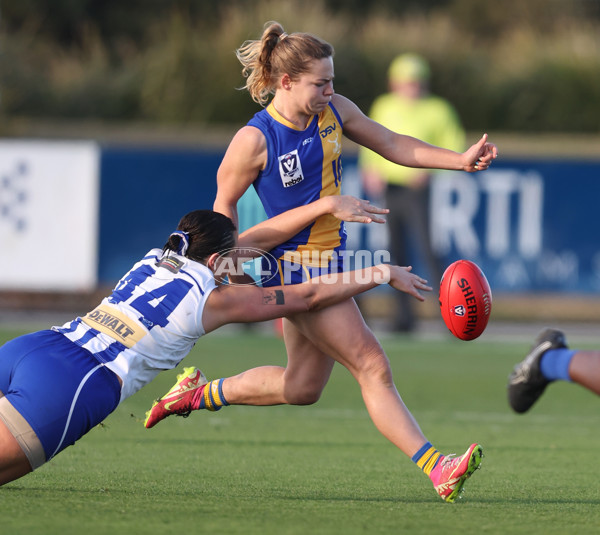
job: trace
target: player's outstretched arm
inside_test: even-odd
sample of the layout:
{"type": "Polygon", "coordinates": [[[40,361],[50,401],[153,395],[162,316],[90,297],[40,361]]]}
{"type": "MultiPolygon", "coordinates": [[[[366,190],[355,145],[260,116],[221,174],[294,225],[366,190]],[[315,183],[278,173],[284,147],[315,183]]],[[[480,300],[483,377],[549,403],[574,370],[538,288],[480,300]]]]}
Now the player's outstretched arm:
{"type": "Polygon", "coordinates": [[[204,331],[209,332],[225,324],[264,321],[303,312],[324,308],[343,301],[382,284],[388,284],[397,290],[405,292],[423,302],[425,298],[421,292],[432,291],[426,280],[411,272],[412,268],[382,264],[358,270],[322,276],[301,284],[280,287],[264,288],[253,286],[221,286],[212,291],[207,301],[203,315],[204,331]]]}
{"type": "Polygon", "coordinates": [[[460,153],[432,145],[413,137],[394,132],[368,117],[351,101],[341,95],[337,94],[332,99],[344,122],[344,134],[350,139],[360,145],[370,149],[392,162],[409,167],[420,168],[458,170],[473,172],[485,170],[498,155],[497,145],[489,142],[486,133],[464,153],[460,153]]]}
{"type": "Polygon", "coordinates": [[[347,195],[335,195],[323,197],[309,204],[298,207],[266,220],[244,231],[239,237],[238,246],[244,248],[254,248],[264,250],[269,250],[291,238],[312,223],[321,216],[329,214],[343,221],[366,223],[384,223],[385,219],[380,216],[386,214],[390,211],[373,205],[368,201],[347,195]]]}

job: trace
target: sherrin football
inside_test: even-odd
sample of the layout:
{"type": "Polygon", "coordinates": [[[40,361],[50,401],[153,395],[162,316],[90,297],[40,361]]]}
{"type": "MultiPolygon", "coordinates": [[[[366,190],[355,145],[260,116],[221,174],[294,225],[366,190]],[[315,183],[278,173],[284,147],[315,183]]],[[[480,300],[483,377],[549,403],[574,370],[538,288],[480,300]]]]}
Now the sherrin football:
{"type": "Polygon", "coordinates": [[[488,282],[482,270],[473,262],[462,259],[454,262],[447,267],[440,282],[439,301],[442,317],[445,324],[453,335],[462,340],[468,341],[475,339],[481,335],[487,326],[492,306],[492,293],[488,282]]]}

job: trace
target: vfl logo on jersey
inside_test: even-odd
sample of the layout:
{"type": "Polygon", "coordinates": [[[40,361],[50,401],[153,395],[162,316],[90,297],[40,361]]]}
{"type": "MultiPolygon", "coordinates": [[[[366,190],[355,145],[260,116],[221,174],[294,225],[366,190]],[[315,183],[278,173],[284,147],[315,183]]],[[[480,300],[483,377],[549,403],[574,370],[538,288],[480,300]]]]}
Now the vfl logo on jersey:
{"type": "Polygon", "coordinates": [[[283,185],[285,188],[293,186],[304,180],[300,159],[297,150],[295,150],[279,157],[279,167],[280,175],[283,185]]]}

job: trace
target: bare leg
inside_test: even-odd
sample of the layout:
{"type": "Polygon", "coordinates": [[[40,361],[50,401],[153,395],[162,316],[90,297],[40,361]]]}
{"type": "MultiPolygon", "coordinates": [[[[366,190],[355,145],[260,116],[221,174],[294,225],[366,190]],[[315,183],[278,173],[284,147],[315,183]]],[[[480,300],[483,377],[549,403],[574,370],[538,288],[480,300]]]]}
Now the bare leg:
{"type": "Polygon", "coordinates": [[[235,405],[239,404],[260,406],[281,404],[304,405],[317,402],[330,376],[335,361],[318,351],[304,351],[306,347],[312,345],[288,320],[284,319],[283,324],[284,337],[289,354],[298,354],[303,351],[303,358],[288,358],[288,364],[286,368],[278,366],[266,366],[254,368],[232,377],[228,377],[223,384],[223,393],[229,404],[235,405]]]}
{"type": "Polygon", "coordinates": [[[19,478],[32,471],[31,467],[27,458],[17,441],[8,429],[4,423],[0,420],[0,485],[4,484],[19,478]]]}
{"type": "MultiPolygon", "coordinates": [[[[292,322],[311,340],[315,347],[328,354],[347,368],[359,383],[365,404],[371,418],[378,430],[408,456],[412,457],[427,441],[416,421],[407,408],[396,389],[388,359],[372,332],[367,327],[354,301],[350,300],[320,311],[302,314],[293,317],[292,322]]],[[[290,350],[289,358],[303,359],[304,349],[293,356],[290,350]]]]}
{"type": "Polygon", "coordinates": [[[573,381],[590,390],[600,396],[600,351],[581,351],[577,351],[573,357],[569,366],[569,375],[573,381]]]}
{"type": "Polygon", "coordinates": [[[284,333],[288,357],[288,365],[286,369],[271,366],[252,369],[234,377],[225,379],[223,386],[224,395],[230,404],[242,404],[265,405],[282,403],[301,404],[313,403],[317,400],[329,377],[335,359],[347,368],[358,381],[369,414],[379,431],[411,458],[427,440],[403,402],[394,384],[388,359],[380,345],[365,323],[354,301],[350,300],[320,311],[296,315],[285,322],[284,333]]]}

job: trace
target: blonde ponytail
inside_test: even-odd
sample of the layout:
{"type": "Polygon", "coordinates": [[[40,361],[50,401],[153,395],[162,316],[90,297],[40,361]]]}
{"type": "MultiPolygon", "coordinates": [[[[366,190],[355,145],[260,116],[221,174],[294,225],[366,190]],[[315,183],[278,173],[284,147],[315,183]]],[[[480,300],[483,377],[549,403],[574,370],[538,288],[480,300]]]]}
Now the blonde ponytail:
{"type": "Polygon", "coordinates": [[[240,89],[247,89],[253,100],[263,106],[268,102],[269,96],[275,92],[278,81],[282,75],[287,73],[294,79],[308,71],[310,61],[333,56],[333,47],[328,43],[314,36],[304,33],[295,33],[288,35],[277,21],[266,22],[261,39],[245,41],[236,51],[236,55],[243,67],[242,73],[246,80],[246,84],[240,89]]]}

